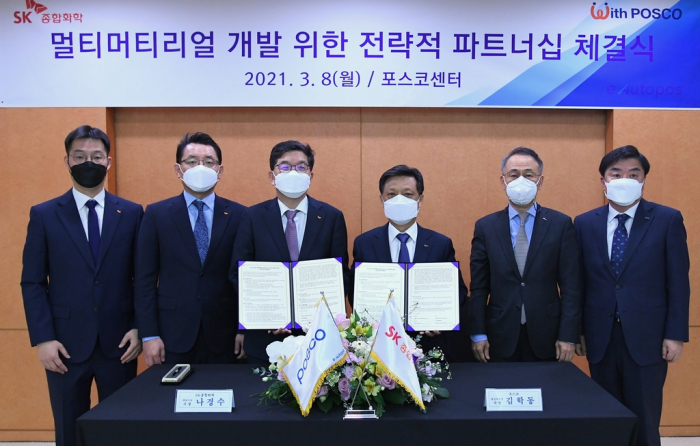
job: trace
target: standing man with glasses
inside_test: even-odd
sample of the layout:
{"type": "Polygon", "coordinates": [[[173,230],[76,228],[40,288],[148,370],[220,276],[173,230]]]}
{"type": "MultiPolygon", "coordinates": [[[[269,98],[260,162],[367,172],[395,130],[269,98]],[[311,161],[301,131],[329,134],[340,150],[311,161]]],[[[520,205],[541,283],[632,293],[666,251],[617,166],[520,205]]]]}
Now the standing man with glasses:
{"type": "Polygon", "coordinates": [[[599,167],[602,187],[610,204],[578,216],[575,221],[575,229],[581,252],[582,293],[584,305],[580,344],[577,348],[577,354],[587,355],[592,378],[639,417],[637,445],[660,445],[659,427],[662,409],[663,388],[669,363],[677,361],[682,354],[684,342],[689,341],[689,256],[682,214],[677,210],[644,200],[642,195],[651,164],[634,146],[627,145],[614,150],[603,157],[599,167]]]}
{"type": "MultiPolygon", "coordinates": [[[[270,155],[268,176],[271,184],[276,190],[276,198],[258,204],[248,209],[241,223],[234,247],[229,278],[237,290],[238,286],[238,261],[271,261],[288,262],[334,258],[342,258],[345,291],[349,290],[349,278],[346,224],[342,212],[326,203],[314,199],[306,194],[313,177],[314,152],[309,145],[294,141],[285,141],[274,146],[270,155]]],[[[269,362],[266,348],[268,344],[292,332],[282,328],[275,330],[246,330],[244,347],[251,363],[261,364],[269,362]]]]}
{"type": "Polygon", "coordinates": [[[571,219],[562,213],[540,206],[536,201],[536,196],[543,183],[543,162],[534,150],[519,146],[504,157],[501,166],[501,185],[510,201],[507,208],[476,221],[470,262],[471,276],[471,332],[473,354],[480,361],[571,361],[574,354],[574,343],[578,342],[581,310],[579,287],[578,251],[571,219]]]}
{"type": "Polygon", "coordinates": [[[245,207],[215,194],[214,189],[224,170],[221,149],[208,134],[199,133],[187,133],[177,145],[174,172],[183,185],[184,193],[148,206],[140,229],[135,284],[137,321],[143,338],[145,359],[148,366],[164,363],[216,364],[231,363],[245,354],[235,348],[237,327],[232,321],[237,319],[237,293],[228,281],[228,273],[234,241],[245,207]]]}
{"type": "Polygon", "coordinates": [[[135,360],[141,351],[141,343],[134,322],[134,262],[137,236],[143,212],[142,206],[117,197],[105,191],[104,186],[106,175],[112,164],[109,138],[101,130],[85,125],[70,132],[65,140],[65,165],[72,178],[73,188],[61,196],[31,208],[23,259],[21,286],[31,344],[38,347],[39,360],[46,369],[57,446],[70,446],[76,444],[76,419],[89,410],[92,381],[96,381],[99,400],[103,400],[136,376],[137,364],[135,360]]]}

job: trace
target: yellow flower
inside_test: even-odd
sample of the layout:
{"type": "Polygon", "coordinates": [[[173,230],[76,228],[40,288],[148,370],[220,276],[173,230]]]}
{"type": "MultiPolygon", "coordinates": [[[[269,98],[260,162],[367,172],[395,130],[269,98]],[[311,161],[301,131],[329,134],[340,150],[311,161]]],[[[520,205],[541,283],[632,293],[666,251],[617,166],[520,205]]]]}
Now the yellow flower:
{"type": "Polygon", "coordinates": [[[375,382],[373,378],[369,378],[363,382],[363,388],[364,390],[368,396],[370,395],[375,396],[382,390],[380,386],[375,382]]]}

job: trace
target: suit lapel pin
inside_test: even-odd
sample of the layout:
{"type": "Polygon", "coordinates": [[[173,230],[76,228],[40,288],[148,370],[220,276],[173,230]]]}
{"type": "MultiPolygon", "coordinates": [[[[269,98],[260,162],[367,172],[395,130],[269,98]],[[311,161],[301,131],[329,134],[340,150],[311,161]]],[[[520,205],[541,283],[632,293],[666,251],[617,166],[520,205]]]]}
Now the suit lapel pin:
{"type": "Polygon", "coordinates": [[[430,246],[426,244],[425,246],[424,244],[424,247],[428,247],[430,246]]]}
{"type": "Polygon", "coordinates": [[[121,210],[117,209],[117,213],[121,213],[121,210]]]}
{"type": "Polygon", "coordinates": [[[544,217],[541,218],[545,221],[546,221],[548,220],[544,217]]]}
{"type": "Polygon", "coordinates": [[[645,217],[645,220],[649,220],[649,217],[645,217]]]}
{"type": "Polygon", "coordinates": [[[323,218],[321,216],[317,216],[317,217],[319,220],[323,218]]]}
{"type": "Polygon", "coordinates": [[[229,213],[228,212],[224,212],[224,215],[228,215],[229,213]]]}

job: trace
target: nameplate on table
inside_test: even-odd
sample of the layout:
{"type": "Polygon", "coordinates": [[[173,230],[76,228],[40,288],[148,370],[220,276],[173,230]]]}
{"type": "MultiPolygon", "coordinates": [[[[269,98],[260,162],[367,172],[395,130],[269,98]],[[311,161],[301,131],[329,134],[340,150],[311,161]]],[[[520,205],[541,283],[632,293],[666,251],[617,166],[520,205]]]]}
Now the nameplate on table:
{"type": "Polygon", "coordinates": [[[231,412],[232,408],[235,407],[235,403],[232,389],[220,390],[205,390],[199,389],[193,390],[177,389],[175,408],[175,412],[231,412]]]}
{"type": "Polygon", "coordinates": [[[543,406],[541,389],[507,389],[485,388],[485,403],[486,411],[543,411],[543,406]]]}

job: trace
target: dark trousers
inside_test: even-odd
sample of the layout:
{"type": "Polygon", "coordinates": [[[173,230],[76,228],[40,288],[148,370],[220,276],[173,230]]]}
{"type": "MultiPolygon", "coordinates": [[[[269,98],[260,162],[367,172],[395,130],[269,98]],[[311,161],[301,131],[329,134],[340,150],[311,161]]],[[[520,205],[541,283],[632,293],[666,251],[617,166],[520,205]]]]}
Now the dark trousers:
{"type": "Polygon", "coordinates": [[[637,446],[660,446],[659,428],[662,410],[663,388],[667,373],[668,365],[664,360],[651,365],[641,366],[636,363],[631,356],[626,344],[621,324],[614,321],[610,340],[603,358],[598,364],[590,364],[591,378],[630,410],[638,416],[638,425],[637,446]]]}
{"type": "Polygon", "coordinates": [[[175,353],[167,350],[168,346],[166,343],[165,345],[166,352],[164,364],[231,364],[235,363],[234,347],[232,343],[230,351],[226,351],[219,353],[214,353],[208,346],[200,323],[198,335],[193,347],[187,352],[183,353],[175,353]]]}
{"type": "Polygon", "coordinates": [[[94,377],[97,387],[99,401],[102,401],[136,376],[137,368],[137,360],[132,361],[126,364],[121,364],[120,358],[109,358],[105,356],[98,340],[92,354],[86,361],[79,363],[66,363],[64,359],[68,372],[62,374],[46,370],[51,404],[54,418],[56,442],[56,446],[72,446],[76,444],[76,420],[90,409],[90,399],[92,383],[94,377]]]}
{"type": "Polygon", "coordinates": [[[519,336],[515,351],[510,357],[500,358],[491,355],[491,362],[529,362],[552,361],[556,361],[556,357],[542,359],[535,355],[531,347],[527,328],[527,324],[521,324],[519,336]]]}

